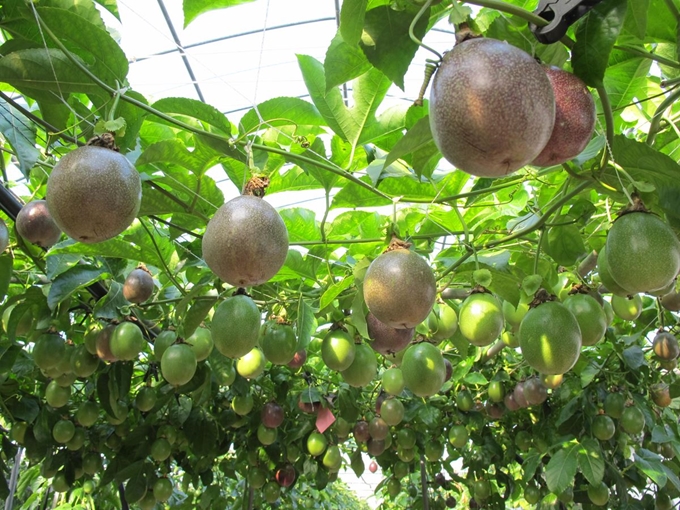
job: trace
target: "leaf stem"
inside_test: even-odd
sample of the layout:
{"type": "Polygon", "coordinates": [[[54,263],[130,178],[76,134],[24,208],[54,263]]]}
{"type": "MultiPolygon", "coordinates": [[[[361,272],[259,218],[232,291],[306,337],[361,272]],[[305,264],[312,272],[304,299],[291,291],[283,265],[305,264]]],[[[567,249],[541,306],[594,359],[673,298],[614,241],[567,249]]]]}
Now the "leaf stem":
{"type": "Polygon", "coordinates": [[[677,7],[673,1],[674,0],[665,0],[665,2],[672,15],[674,16],[676,20],[680,20],[680,12],[677,7]]]}
{"type": "Polygon", "coordinates": [[[614,49],[626,52],[630,54],[634,55],[652,60],[664,65],[678,69],[680,69],[680,63],[641,49],[627,46],[615,45],[614,49]]]}
{"type": "Polygon", "coordinates": [[[140,217],[140,222],[142,226],[148,234],[155,248],[167,276],[173,284],[183,296],[186,296],[186,291],[179,283],[172,274],[166,262],[153,234],[144,221],[140,217]]]}
{"type": "Polygon", "coordinates": [[[656,136],[660,130],[661,123],[663,116],[668,108],[672,106],[675,101],[680,97],[680,87],[668,95],[656,110],[652,118],[646,141],[647,145],[652,145],[654,143],[656,136]]]}
{"type": "Polygon", "coordinates": [[[420,19],[429,9],[433,1],[434,0],[427,0],[413,19],[409,27],[409,36],[412,41],[419,46],[427,50],[436,55],[439,61],[443,59],[442,55],[432,48],[424,44],[414,33],[415,27],[420,19]]]}
{"type": "Polygon", "coordinates": [[[543,228],[540,234],[537,246],[536,251],[534,262],[533,274],[536,275],[538,274],[540,258],[541,248],[545,234],[546,234],[547,229],[543,228]]]}
{"type": "Polygon", "coordinates": [[[600,165],[601,170],[605,167],[609,159],[609,152],[613,145],[615,130],[613,113],[611,103],[607,92],[603,84],[600,84],[596,89],[600,98],[605,120],[606,134],[606,143],[603,149],[603,154],[600,165]]]}

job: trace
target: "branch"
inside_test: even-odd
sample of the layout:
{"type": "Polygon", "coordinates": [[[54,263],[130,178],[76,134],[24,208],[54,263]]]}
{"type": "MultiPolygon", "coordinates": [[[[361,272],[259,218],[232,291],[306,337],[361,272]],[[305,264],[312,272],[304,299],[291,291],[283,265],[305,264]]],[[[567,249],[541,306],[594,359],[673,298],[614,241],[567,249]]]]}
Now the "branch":
{"type": "Polygon", "coordinates": [[[615,45],[614,48],[615,49],[626,52],[630,54],[649,59],[655,61],[673,68],[680,69],[680,63],[664,57],[651,53],[641,49],[627,46],[615,45]]]}
{"type": "Polygon", "coordinates": [[[661,121],[667,109],[671,107],[680,96],[680,87],[668,95],[664,101],[660,104],[651,120],[649,131],[645,142],[650,146],[654,143],[656,136],[660,130],[661,121]]]}
{"type": "Polygon", "coordinates": [[[608,94],[603,84],[601,84],[596,89],[600,98],[605,119],[606,133],[606,143],[604,149],[604,153],[601,162],[600,168],[604,168],[609,158],[609,151],[613,145],[615,130],[613,113],[608,94]]]}

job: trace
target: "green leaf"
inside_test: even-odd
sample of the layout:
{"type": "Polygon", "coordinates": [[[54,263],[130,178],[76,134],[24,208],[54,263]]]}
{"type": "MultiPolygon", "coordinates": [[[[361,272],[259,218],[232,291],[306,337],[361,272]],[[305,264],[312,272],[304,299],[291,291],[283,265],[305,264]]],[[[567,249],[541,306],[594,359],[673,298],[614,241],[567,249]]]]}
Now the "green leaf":
{"type": "Polygon", "coordinates": [[[463,380],[466,384],[477,385],[487,385],[489,381],[487,379],[482,373],[478,372],[474,372],[466,375],[463,380]]]}
{"type": "MultiPolygon", "coordinates": [[[[152,107],[157,110],[170,115],[177,116],[182,120],[185,120],[180,117],[189,117],[202,122],[214,128],[216,131],[226,135],[231,135],[232,131],[232,125],[224,114],[216,108],[201,101],[188,98],[178,97],[170,97],[161,99],[153,103],[152,107]]],[[[156,122],[166,123],[167,122],[157,117],[153,117],[156,122]]]]}
{"type": "Polygon", "coordinates": [[[539,275],[531,275],[524,278],[522,282],[522,290],[529,296],[533,296],[537,292],[541,285],[543,278],[539,275]]]}
{"type": "Polygon", "coordinates": [[[109,285],[109,289],[107,293],[102,299],[98,300],[93,309],[93,316],[97,318],[112,319],[120,318],[120,309],[124,307],[128,307],[130,303],[125,298],[123,294],[123,287],[119,282],[112,281],[109,285]]]}
{"type": "Polygon", "coordinates": [[[36,147],[36,131],[34,123],[27,118],[20,112],[4,100],[0,99],[0,131],[5,138],[11,145],[19,161],[19,168],[27,179],[31,169],[38,160],[40,156],[40,152],[36,147]]]}
{"type": "Polygon", "coordinates": [[[528,454],[524,461],[522,465],[523,474],[522,479],[525,483],[533,479],[537,469],[541,462],[541,456],[537,453],[532,453],[528,454]]]}
{"type": "Polygon", "coordinates": [[[350,275],[335,283],[327,288],[321,297],[319,307],[320,310],[322,310],[333,302],[337,296],[345,290],[349,288],[353,285],[354,281],[354,276],[350,275]]]}
{"type": "Polygon", "coordinates": [[[319,230],[316,221],[314,211],[302,208],[287,208],[280,211],[280,215],[284,222],[287,228],[290,242],[311,241],[318,239],[319,235],[319,230]]]}
{"type": "Polygon", "coordinates": [[[0,256],[0,302],[2,302],[7,294],[12,274],[13,266],[13,257],[9,254],[4,254],[0,256]]]}
{"type": "Polygon", "coordinates": [[[125,83],[129,67],[127,58],[121,48],[104,27],[97,26],[90,21],[68,10],[50,7],[38,7],[37,11],[42,20],[62,42],[71,43],[70,49],[87,62],[87,66],[96,76],[109,85],[116,88],[125,83]]]}
{"type": "Polygon", "coordinates": [[[587,437],[582,440],[578,455],[578,461],[581,472],[591,485],[595,486],[600,484],[604,476],[605,464],[599,444],[596,440],[587,437]]]}
{"type": "Polygon", "coordinates": [[[572,51],[572,65],[575,74],[581,78],[586,84],[592,87],[597,87],[602,84],[607,67],[609,56],[623,25],[628,0],[607,0],[594,7],[581,21],[576,30],[576,42],[572,51]]]}
{"type": "Polygon", "coordinates": [[[326,86],[326,92],[338,86],[356,78],[369,70],[371,66],[365,55],[357,45],[350,44],[344,41],[338,33],[331,42],[325,56],[324,63],[326,86]]]}
{"type": "MultiPolygon", "coordinates": [[[[564,266],[573,266],[587,251],[582,238],[579,228],[575,225],[571,224],[552,227],[548,230],[544,247],[547,254],[558,264],[564,266]]],[[[563,216],[556,218],[555,223],[559,223],[569,221],[568,217],[563,216]]]]}
{"type": "Polygon", "coordinates": [[[250,110],[244,115],[240,122],[240,130],[244,133],[250,133],[262,129],[270,127],[291,126],[322,126],[326,124],[323,118],[315,106],[304,100],[294,97],[277,97],[259,104],[257,107],[250,110]]]}
{"type": "Polygon", "coordinates": [[[218,432],[217,427],[213,420],[206,416],[204,410],[196,408],[192,411],[184,425],[189,430],[194,432],[188,436],[189,446],[195,454],[201,456],[210,454],[214,450],[218,437],[218,432]]]}
{"type": "MultiPolygon", "coordinates": [[[[417,44],[410,39],[409,28],[420,8],[416,6],[409,5],[402,10],[394,10],[391,6],[385,5],[367,11],[365,15],[364,32],[361,38],[360,45],[368,60],[402,90],[404,90],[404,76],[418,48],[417,44]]],[[[427,29],[429,16],[429,8],[417,22],[413,30],[416,37],[422,39],[427,29]]]]}
{"type": "Polygon", "coordinates": [[[472,14],[472,9],[469,7],[464,5],[457,0],[452,1],[452,8],[451,12],[449,16],[449,20],[450,24],[454,25],[458,25],[467,21],[472,14]]]}
{"type": "Polygon", "coordinates": [[[655,425],[652,431],[652,436],[651,438],[652,442],[658,444],[671,442],[676,440],[676,437],[669,425],[663,424],[665,425],[655,425]]]}
{"type": "Polygon", "coordinates": [[[310,342],[312,334],[316,328],[316,321],[314,317],[314,312],[310,305],[300,296],[297,307],[296,334],[298,339],[297,350],[305,349],[310,342]]]}
{"type": "Polygon", "coordinates": [[[650,3],[649,0],[628,0],[628,5],[623,28],[624,32],[628,33],[641,40],[644,40],[647,27],[648,12],[650,3]]]}
{"type": "Polygon", "coordinates": [[[217,301],[217,297],[210,299],[206,299],[196,300],[184,317],[182,332],[184,338],[190,337],[201,324],[205,319],[210,311],[217,301]]]}
{"type": "Polygon", "coordinates": [[[667,481],[667,476],[664,469],[661,456],[643,448],[639,448],[634,454],[634,463],[637,468],[661,488],[663,488],[667,481]]]}
{"type": "Polygon", "coordinates": [[[461,380],[468,374],[472,367],[474,363],[474,358],[466,358],[457,364],[452,372],[451,381],[456,382],[461,380]]]}
{"type": "Polygon", "coordinates": [[[349,45],[356,46],[361,39],[368,0],[343,0],[340,13],[340,26],[339,30],[343,40],[349,45]]]}
{"type": "Polygon", "coordinates": [[[25,89],[66,93],[77,92],[89,94],[102,94],[101,88],[97,85],[70,61],[61,50],[38,48],[15,51],[1,58],[0,59],[0,81],[8,83],[21,90],[25,89]]]}
{"type": "Polygon", "coordinates": [[[633,370],[637,370],[641,367],[646,364],[644,353],[640,347],[635,345],[624,350],[622,354],[624,360],[627,365],[633,370]]]}
{"type": "Polygon", "coordinates": [[[141,246],[136,246],[120,238],[115,238],[100,243],[88,244],[78,243],[70,239],[62,242],[52,247],[49,254],[79,254],[85,256],[103,256],[128,259],[141,262],[155,266],[162,266],[162,263],[155,251],[145,250],[141,246]]]}
{"type": "Polygon", "coordinates": [[[112,14],[120,21],[120,17],[117,5],[117,0],[94,0],[112,14]]]}
{"type": "Polygon", "coordinates": [[[493,276],[491,272],[487,269],[480,269],[473,272],[473,279],[476,284],[486,288],[490,286],[493,280],[493,276]]]}
{"type": "Polygon", "coordinates": [[[561,449],[551,458],[546,467],[545,476],[547,485],[550,491],[554,493],[559,494],[573,484],[578,465],[578,457],[581,446],[578,444],[569,444],[561,449]]]}
{"type": "Polygon", "coordinates": [[[428,114],[417,121],[395,145],[388,155],[385,162],[386,167],[396,160],[420,150],[430,147],[436,148],[432,136],[428,114]]]}
{"type": "Polygon", "coordinates": [[[213,10],[231,7],[251,2],[255,0],[183,0],[184,24],[185,28],[195,19],[200,15],[206,12],[213,10]]]}
{"type": "MultiPolygon", "coordinates": [[[[139,157],[136,162],[136,165],[141,172],[143,166],[158,163],[168,163],[177,164],[198,175],[202,174],[211,165],[211,161],[196,156],[196,151],[189,151],[181,139],[176,138],[169,140],[163,140],[149,145],[139,157]]],[[[155,170],[152,167],[151,171],[155,170]]]]}
{"type": "Polygon", "coordinates": [[[350,466],[357,477],[357,479],[361,477],[365,469],[365,467],[360,448],[357,448],[350,458],[350,466]]]}
{"type": "Polygon", "coordinates": [[[102,269],[83,264],[84,265],[78,265],[63,273],[53,280],[48,293],[47,302],[50,309],[54,310],[58,304],[67,298],[74,292],[79,289],[87,286],[101,279],[105,276],[102,269]]]}

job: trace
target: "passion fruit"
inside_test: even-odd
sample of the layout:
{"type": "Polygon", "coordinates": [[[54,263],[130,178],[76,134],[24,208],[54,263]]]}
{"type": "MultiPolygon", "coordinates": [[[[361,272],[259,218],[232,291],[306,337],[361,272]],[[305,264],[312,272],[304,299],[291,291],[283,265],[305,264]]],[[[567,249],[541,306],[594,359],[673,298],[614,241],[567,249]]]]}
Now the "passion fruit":
{"type": "Polygon", "coordinates": [[[437,393],[443,385],[446,373],[446,369],[441,351],[435,346],[426,342],[423,342],[409,347],[404,355],[401,368],[405,385],[413,394],[422,397],[429,397],[437,393]]]}
{"type": "Polygon", "coordinates": [[[46,203],[53,219],[60,229],[73,239],[85,243],[98,243],[114,237],[128,228],[139,212],[142,194],[140,175],[131,163],[121,154],[107,148],[92,146],[84,146],[76,149],[62,157],[54,167],[47,181],[46,203]]]}
{"type": "Polygon", "coordinates": [[[348,333],[341,329],[335,329],[326,334],[322,342],[321,351],[322,358],[327,367],[332,370],[341,371],[346,370],[353,363],[356,353],[356,345],[348,333]]]}
{"type": "Polygon", "coordinates": [[[202,242],[203,256],[208,267],[220,278],[227,283],[236,287],[248,287],[264,283],[274,276],[284,264],[288,251],[288,234],[285,224],[276,210],[267,202],[261,198],[249,195],[243,195],[230,200],[219,208],[208,224],[202,242]]]}
{"type": "Polygon", "coordinates": [[[475,176],[500,177],[515,171],[534,160],[549,142],[555,121],[555,100],[551,83],[542,67],[528,54],[514,46],[498,40],[483,38],[475,38],[458,44],[446,54],[434,78],[430,99],[430,124],[435,143],[445,158],[457,168],[475,176]]]}
{"type": "Polygon", "coordinates": [[[554,126],[549,141],[538,156],[532,161],[532,165],[543,167],[558,165],[578,156],[585,148],[593,135],[596,117],[596,108],[592,95],[583,81],[573,74],[556,67],[546,67],[545,71],[553,90],[556,105],[554,126]]]}
{"type": "Polygon", "coordinates": [[[385,356],[401,351],[410,343],[413,338],[415,330],[414,328],[401,329],[397,329],[388,326],[379,321],[373,314],[369,312],[366,318],[367,326],[369,337],[372,341],[370,345],[375,351],[385,356]]]}
{"type": "Polygon", "coordinates": [[[603,307],[598,303],[596,299],[587,294],[574,294],[569,296],[564,300],[563,304],[577,319],[582,335],[582,346],[593,346],[603,338],[607,328],[607,319],[603,307]]]}
{"type": "Polygon", "coordinates": [[[469,296],[463,303],[460,309],[459,318],[459,328],[464,337],[474,345],[479,346],[485,346],[489,345],[498,338],[504,327],[504,318],[501,304],[493,295],[486,293],[477,293],[469,296]]]}
{"type": "Polygon", "coordinates": [[[610,274],[617,283],[631,294],[658,290],[667,287],[676,277],[680,271],[680,242],[672,229],[658,217],[652,214],[643,212],[630,212],[619,217],[614,223],[607,236],[606,245],[606,253],[610,274]]]}
{"type": "Polygon", "coordinates": [[[245,295],[237,295],[228,298],[217,306],[214,313],[211,326],[211,332],[215,347],[223,355],[230,358],[238,358],[245,355],[253,349],[257,343],[261,324],[261,318],[259,309],[252,299],[245,295]]]}
{"type": "Polygon", "coordinates": [[[563,304],[556,302],[546,302],[530,310],[523,319],[518,333],[522,354],[529,365],[540,373],[551,375],[564,374],[572,368],[578,359],[582,344],[581,332],[578,322],[572,313],[563,304]]]}
{"type": "Polygon", "coordinates": [[[604,246],[598,255],[597,264],[597,268],[600,279],[606,290],[617,296],[625,297],[632,293],[625,289],[615,281],[611,275],[608,262],[607,263],[606,246],[604,246]]]}
{"type": "Polygon", "coordinates": [[[428,262],[416,253],[404,248],[398,248],[379,255],[370,265],[365,276],[363,288],[364,298],[370,312],[375,316],[377,320],[390,327],[398,329],[406,329],[413,328],[426,319],[434,304],[436,296],[436,284],[434,276],[428,262]]]}
{"type": "Polygon", "coordinates": [[[190,381],[196,371],[197,365],[196,356],[190,347],[185,344],[175,344],[167,348],[163,354],[160,365],[162,374],[165,380],[170,384],[177,387],[185,384],[190,381]]]}
{"type": "Polygon", "coordinates": [[[62,233],[49,212],[46,201],[42,200],[35,200],[24,205],[17,215],[15,224],[18,234],[27,241],[46,249],[52,246],[58,242],[62,233]]]}
{"type": "Polygon", "coordinates": [[[44,370],[47,370],[56,366],[65,351],[65,342],[60,336],[53,334],[42,334],[36,341],[33,350],[33,358],[35,365],[44,370]]]}
{"type": "Polygon", "coordinates": [[[280,324],[274,321],[264,323],[260,340],[260,345],[266,358],[273,364],[280,365],[285,365],[292,361],[296,353],[297,345],[297,339],[291,326],[286,324],[280,324]]]}
{"type": "Polygon", "coordinates": [[[642,300],[639,294],[636,294],[630,297],[624,297],[616,295],[613,295],[611,301],[612,308],[615,314],[620,318],[627,321],[632,321],[637,319],[640,315],[642,311],[642,300]]]}
{"type": "Polygon", "coordinates": [[[362,387],[367,385],[374,379],[377,374],[377,360],[374,352],[367,344],[356,344],[355,351],[355,355],[353,360],[349,367],[340,372],[345,382],[354,387],[362,387]]]}
{"type": "Polygon", "coordinates": [[[666,360],[675,360],[680,354],[680,347],[675,336],[666,332],[660,332],[655,337],[653,341],[653,348],[654,352],[659,359],[666,360]]]}
{"type": "Polygon", "coordinates": [[[138,304],[147,301],[153,293],[154,289],[154,284],[153,279],[148,270],[141,268],[137,268],[130,272],[126,278],[123,287],[123,294],[126,300],[138,304]]]}
{"type": "Polygon", "coordinates": [[[130,322],[123,322],[116,327],[111,336],[110,345],[111,354],[118,360],[135,360],[144,347],[145,343],[142,332],[138,326],[130,322]]]}

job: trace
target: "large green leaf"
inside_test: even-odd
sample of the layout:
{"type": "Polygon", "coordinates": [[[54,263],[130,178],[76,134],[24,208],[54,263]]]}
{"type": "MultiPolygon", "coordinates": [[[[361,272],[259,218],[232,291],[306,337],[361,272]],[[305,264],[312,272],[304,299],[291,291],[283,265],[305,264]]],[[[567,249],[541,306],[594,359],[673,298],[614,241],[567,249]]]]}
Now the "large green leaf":
{"type": "Polygon", "coordinates": [[[417,121],[415,125],[409,129],[405,136],[400,139],[389,154],[385,162],[385,167],[398,159],[410,154],[423,150],[431,150],[438,151],[433,139],[430,126],[429,116],[425,116],[417,121]]]}
{"type": "Polygon", "coordinates": [[[314,211],[308,209],[298,208],[287,208],[280,211],[280,214],[287,228],[290,242],[293,243],[299,241],[309,241],[318,239],[320,234],[315,217],[314,211]]]}
{"type": "Polygon", "coordinates": [[[40,48],[16,51],[0,58],[0,81],[8,83],[21,90],[25,89],[47,91],[52,91],[58,94],[76,92],[80,92],[88,94],[97,94],[102,92],[99,86],[93,82],[79,69],[75,66],[61,50],[40,48]]]}
{"type": "Polygon", "coordinates": [[[661,456],[643,448],[639,448],[634,454],[635,466],[661,488],[663,488],[667,481],[667,476],[664,469],[661,456]]]}
{"type": "MultiPolygon", "coordinates": [[[[402,90],[404,89],[404,76],[419,46],[409,37],[409,28],[420,8],[408,4],[403,10],[396,10],[389,6],[380,6],[365,12],[364,32],[361,39],[360,45],[368,60],[402,90]]],[[[424,36],[428,25],[429,12],[425,12],[414,27],[414,33],[420,40],[424,36]]]]}
{"type": "Polygon", "coordinates": [[[545,469],[545,476],[547,485],[550,491],[554,493],[559,494],[573,484],[578,466],[578,454],[581,448],[580,444],[570,444],[565,446],[554,454],[548,463],[545,469]]]}
{"type": "Polygon", "coordinates": [[[255,0],[183,0],[184,24],[185,28],[195,19],[200,15],[206,12],[213,10],[231,7],[251,2],[255,0]]]}
{"type": "Polygon", "coordinates": [[[628,53],[618,50],[614,50],[611,55],[609,65],[604,80],[604,84],[614,111],[616,111],[628,105],[636,98],[646,94],[647,78],[651,65],[651,60],[633,56],[628,53]]]}
{"type": "Polygon", "coordinates": [[[572,51],[572,65],[575,74],[581,78],[586,84],[592,87],[602,85],[610,53],[622,28],[627,6],[627,0],[606,0],[591,10],[579,24],[576,31],[576,43],[572,51]]]}
{"type": "Polygon", "coordinates": [[[50,287],[47,299],[48,306],[53,310],[60,303],[78,289],[85,287],[99,280],[105,276],[102,269],[89,265],[78,265],[61,274],[54,279],[50,287]]]}
{"type": "Polygon", "coordinates": [[[581,471],[590,484],[594,486],[599,485],[604,476],[605,466],[603,455],[599,445],[597,441],[591,438],[586,437],[581,442],[581,447],[578,454],[578,462],[581,471]]]}
{"type": "Polygon", "coordinates": [[[128,72],[128,61],[124,53],[118,44],[104,28],[96,26],[86,19],[65,9],[46,7],[36,9],[44,22],[61,41],[72,43],[71,48],[88,64],[88,68],[99,78],[110,86],[116,88],[123,85],[128,72]]]}
{"type": "MultiPolygon", "coordinates": [[[[203,123],[226,135],[231,135],[232,131],[232,125],[224,114],[216,108],[201,101],[188,98],[178,97],[171,97],[161,99],[152,104],[153,108],[161,112],[175,116],[182,120],[186,118],[194,119],[203,123]]],[[[166,121],[154,116],[155,121],[166,123],[166,121]]]]}
{"type": "Polygon", "coordinates": [[[196,151],[189,151],[181,139],[176,138],[169,140],[165,140],[149,145],[139,157],[136,162],[136,165],[141,172],[143,166],[161,162],[177,164],[196,174],[201,174],[211,165],[211,161],[196,154],[196,151]]]}
{"type": "Polygon", "coordinates": [[[624,33],[628,33],[638,39],[644,40],[647,27],[648,14],[650,2],[649,0],[628,0],[628,5],[623,28],[624,33]]]}
{"type": "Polygon", "coordinates": [[[331,42],[326,54],[324,62],[326,85],[327,91],[356,78],[369,70],[371,66],[365,55],[358,46],[347,43],[338,33],[331,42]]]}
{"type": "Polygon", "coordinates": [[[250,133],[257,130],[269,127],[294,126],[321,126],[325,125],[325,121],[315,106],[306,101],[293,97],[277,97],[261,103],[244,115],[240,122],[240,130],[244,133],[250,133]]]}
{"type": "Polygon", "coordinates": [[[356,46],[361,39],[368,0],[343,0],[340,14],[340,28],[339,32],[344,42],[352,46],[356,46]]]}
{"type": "Polygon", "coordinates": [[[36,129],[34,124],[20,112],[15,108],[5,101],[0,99],[0,131],[5,138],[11,145],[19,161],[19,168],[27,179],[31,169],[38,160],[40,156],[40,152],[36,147],[36,129]]]}

